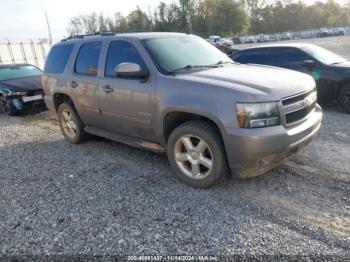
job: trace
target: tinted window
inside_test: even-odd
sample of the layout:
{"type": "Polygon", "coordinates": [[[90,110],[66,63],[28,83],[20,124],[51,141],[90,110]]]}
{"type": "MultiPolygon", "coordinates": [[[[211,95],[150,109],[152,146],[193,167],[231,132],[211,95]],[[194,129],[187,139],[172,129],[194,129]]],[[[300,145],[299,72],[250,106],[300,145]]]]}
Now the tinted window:
{"type": "Polygon", "coordinates": [[[236,53],[230,56],[230,58],[236,62],[240,63],[244,63],[244,58],[243,60],[244,56],[243,53],[236,53]]]}
{"type": "Polygon", "coordinates": [[[64,45],[54,46],[51,50],[47,58],[44,71],[46,73],[62,73],[64,70],[74,46],[73,44],[66,44],[68,45],[64,45]]]}
{"type": "Polygon", "coordinates": [[[259,64],[266,64],[268,61],[268,51],[262,50],[251,50],[253,51],[246,52],[244,56],[241,57],[242,62],[246,63],[259,64]]]}
{"type": "Polygon", "coordinates": [[[95,76],[97,75],[98,65],[100,55],[101,47],[101,42],[90,42],[92,43],[87,43],[81,46],[78,55],[76,59],[75,68],[75,72],[79,74],[90,75],[95,76]]]}
{"type": "Polygon", "coordinates": [[[142,69],[146,68],[142,58],[136,49],[131,43],[124,41],[114,41],[110,43],[107,56],[105,74],[106,76],[115,77],[116,75],[115,69],[117,65],[128,62],[131,63],[135,63],[139,65],[142,69]]]}
{"type": "Polygon", "coordinates": [[[305,60],[309,58],[308,57],[305,53],[294,48],[272,48],[270,54],[270,59],[272,63],[291,62],[296,62],[300,61],[300,62],[305,60]]]}

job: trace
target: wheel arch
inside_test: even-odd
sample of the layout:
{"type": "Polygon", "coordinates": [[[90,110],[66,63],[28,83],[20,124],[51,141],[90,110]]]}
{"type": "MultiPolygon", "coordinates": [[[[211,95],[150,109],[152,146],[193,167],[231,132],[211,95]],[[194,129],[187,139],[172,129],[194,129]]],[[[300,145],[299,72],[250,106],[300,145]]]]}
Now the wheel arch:
{"type": "Polygon", "coordinates": [[[185,110],[175,109],[177,110],[170,110],[166,112],[162,118],[162,123],[161,127],[162,127],[164,143],[166,144],[170,135],[173,130],[182,124],[187,122],[196,120],[199,121],[203,121],[208,123],[212,125],[216,130],[220,136],[223,141],[223,126],[219,120],[212,116],[201,112],[193,112],[185,110]]]}
{"type": "Polygon", "coordinates": [[[56,93],[54,94],[53,95],[53,102],[56,113],[58,112],[58,109],[61,104],[66,102],[71,103],[74,107],[76,110],[73,99],[68,95],[65,93],[56,93]]]}

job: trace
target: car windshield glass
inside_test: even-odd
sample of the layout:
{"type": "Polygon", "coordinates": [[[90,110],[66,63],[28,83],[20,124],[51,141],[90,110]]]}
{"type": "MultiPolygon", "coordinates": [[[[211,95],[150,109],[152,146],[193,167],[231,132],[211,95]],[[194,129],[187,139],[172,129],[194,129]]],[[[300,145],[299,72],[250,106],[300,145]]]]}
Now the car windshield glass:
{"type": "Polygon", "coordinates": [[[316,46],[308,46],[303,49],[307,52],[307,53],[318,60],[322,63],[329,65],[339,63],[345,62],[346,60],[340,56],[332,52],[320,47],[316,46]]]}
{"type": "Polygon", "coordinates": [[[29,66],[11,66],[4,68],[0,68],[0,81],[8,80],[13,79],[27,77],[38,76],[42,74],[42,72],[37,68],[33,66],[27,65],[29,66]]]}
{"type": "Polygon", "coordinates": [[[178,72],[176,73],[184,72],[180,69],[186,70],[195,69],[206,69],[228,63],[234,63],[230,58],[212,45],[206,41],[199,37],[190,35],[186,35],[182,36],[175,36],[149,39],[145,40],[145,45],[150,54],[162,70],[167,73],[178,72]]]}

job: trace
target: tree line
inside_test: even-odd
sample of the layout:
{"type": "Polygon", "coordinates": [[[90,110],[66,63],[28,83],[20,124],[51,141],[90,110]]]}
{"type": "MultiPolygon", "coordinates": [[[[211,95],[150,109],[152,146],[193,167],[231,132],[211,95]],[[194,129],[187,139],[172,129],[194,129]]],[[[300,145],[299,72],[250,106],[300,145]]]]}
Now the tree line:
{"type": "Polygon", "coordinates": [[[172,31],[197,34],[206,37],[210,35],[232,36],[236,35],[268,33],[314,29],[325,27],[331,27],[346,26],[350,25],[350,0],[345,5],[341,5],[332,0],[325,2],[316,2],[312,5],[307,5],[301,0],[297,2],[290,0],[280,0],[271,2],[270,0],[177,0],[179,1],[167,4],[161,1],[156,9],[152,10],[143,10],[138,6],[126,16],[117,11],[112,17],[108,17],[102,14],[98,14],[94,12],[90,14],[77,16],[70,19],[68,27],[68,34],[72,36],[82,34],[91,34],[102,31],[125,32],[156,31],[160,32],[167,31],[172,31]]]}

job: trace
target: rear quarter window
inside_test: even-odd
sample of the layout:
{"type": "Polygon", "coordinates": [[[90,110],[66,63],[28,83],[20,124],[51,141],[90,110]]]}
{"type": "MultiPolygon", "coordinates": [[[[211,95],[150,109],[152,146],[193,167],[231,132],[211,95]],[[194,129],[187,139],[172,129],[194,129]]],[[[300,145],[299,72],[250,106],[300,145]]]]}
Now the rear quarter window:
{"type": "Polygon", "coordinates": [[[68,44],[66,45],[60,45],[52,47],[52,48],[47,58],[44,70],[45,73],[63,73],[73,49],[74,45],[72,44],[68,44]]]}
{"type": "Polygon", "coordinates": [[[230,58],[234,61],[240,63],[244,63],[244,54],[242,53],[236,53],[230,56],[230,58]]]}

